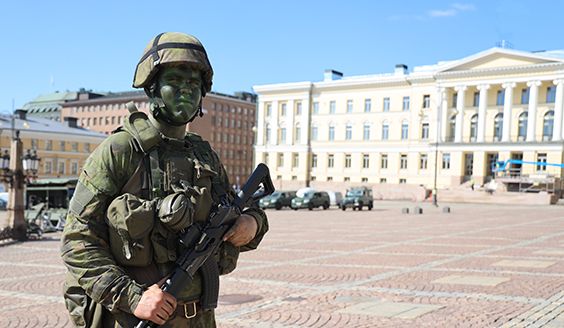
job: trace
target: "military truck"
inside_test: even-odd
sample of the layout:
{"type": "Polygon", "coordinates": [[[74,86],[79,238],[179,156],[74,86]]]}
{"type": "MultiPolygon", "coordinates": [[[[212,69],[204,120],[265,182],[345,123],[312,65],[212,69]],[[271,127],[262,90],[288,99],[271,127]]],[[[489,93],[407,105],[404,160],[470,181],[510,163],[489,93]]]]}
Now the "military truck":
{"type": "Polygon", "coordinates": [[[359,209],[357,210],[361,211],[365,205],[370,211],[373,207],[373,203],[374,201],[372,193],[372,189],[368,187],[355,187],[347,190],[345,198],[342,199],[341,204],[341,208],[344,212],[348,207],[354,210],[359,209]]]}
{"type": "Polygon", "coordinates": [[[292,207],[291,206],[292,199],[296,197],[296,191],[292,190],[283,190],[279,191],[276,191],[272,194],[263,198],[259,201],[259,205],[261,209],[270,208],[274,208],[279,211],[284,206],[288,207],[292,207]]]}

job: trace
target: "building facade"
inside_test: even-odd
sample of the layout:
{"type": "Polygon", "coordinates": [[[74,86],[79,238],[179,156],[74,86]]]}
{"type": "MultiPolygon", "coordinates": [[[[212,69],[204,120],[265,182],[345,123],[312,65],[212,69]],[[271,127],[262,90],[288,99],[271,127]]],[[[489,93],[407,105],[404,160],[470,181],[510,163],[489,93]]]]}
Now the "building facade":
{"type": "MultiPolygon", "coordinates": [[[[12,140],[19,135],[25,153],[29,151],[34,152],[41,158],[37,175],[38,180],[78,178],[81,169],[86,159],[90,154],[107,136],[97,132],[77,127],[75,119],[68,119],[64,122],[60,122],[46,118],[32,117],[26,117],[26,110],[17,110],[13,116],[0,114],[0,152],[10,155],[12,140]]],[[[6,182],[0,182],[0,191],[7,191],[6,182]]]]}
{"type": "MultiPolygon", "coordinates": [[[[252,171],[252,155],[254,139],[252,128],[255,124],[256,104],[253,95],[244,93],[237,93],[233,96],[209,91],[203,99],[202,107],[205,115],[197,118],[187,127],[188,131],[194,132],[202,136],[220,156],[232,183],[237,187],[241,186],[247,179],[252,171]]],[[[88,93],[80,94],[78,100],[62,102],[62,118],[69,117],[75,118],[81,127],[108,135],[118,127],[122,125],[125,118],[129,113],[124,104],[134,101],[138,109],[146,113],[150,113],[150,101],[144,91],[128,91],[130,92],[110,93],[101,95],[88,93]]]]}
{"type": "Polygon", "coordinates": [[[394,73],[377,75],[343,77],[341,73],[328,70],[323,81],[254,86],[259,96],[255,160],[268,164],[274,179],[285,188],[312,186],[328,190],[343,190],[349,186],[363,184],[373,185],[385,197],[399,189],[454,187],[474,177],[476,185],[482,185],[493,178],[496,162],[513,159],[534,163],[517,166],[523,176],[532,175],[562,177],[562,167],[535,163],[563,164],[563,150],[564,51],[532,53],[499,48],[494,48],[459,60],[415,68],[409,73],[406,65],[397,65],[394,73]]]}

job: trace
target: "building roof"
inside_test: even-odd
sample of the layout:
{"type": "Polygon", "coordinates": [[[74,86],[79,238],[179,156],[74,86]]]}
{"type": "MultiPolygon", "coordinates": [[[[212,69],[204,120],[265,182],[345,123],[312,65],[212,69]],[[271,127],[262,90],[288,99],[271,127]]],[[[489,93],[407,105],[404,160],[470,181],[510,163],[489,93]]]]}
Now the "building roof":
{"type": "MultiPolygon", "coordinates": [[[[18,115],[14,115],[14,128],[17,130],[38,132],[45,133],[52,133],[87,136],[94,137],[100,137],[107,138],[105,134],[80,127],[70,127],[67,122],[60,122],[35,116],[28,116],[24,119],[19,118],[18,115]]],[[[0,130],[12,130],[12,115],[0,114],[0,130]]]]}

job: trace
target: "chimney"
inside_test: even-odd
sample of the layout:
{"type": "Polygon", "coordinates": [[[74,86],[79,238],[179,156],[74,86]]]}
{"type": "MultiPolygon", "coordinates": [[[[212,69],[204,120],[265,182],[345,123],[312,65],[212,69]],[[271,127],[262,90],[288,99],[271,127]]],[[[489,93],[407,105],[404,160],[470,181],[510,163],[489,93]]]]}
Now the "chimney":
{"type": "Polygon", "coordinates": [[[26,116],[27,110],[19,109],[14,111],[14,115],[19,119],[24,120],[26,120],[26,116]]]}
{"type": "Polygon", "coordinates": [[[326,70],[324,76],[324,81],[338,80],[342,78],[343,74],[343,73],[333,70],[326,70]]]}
{"type": "Polygon", "coordinates": [[[394,75],[407,75],[408,73],[408,66],[403,64],[399,64],[395,66],[395,70],[394,75]]]}
{"type": "Polygon", "coordinates": [[[75,128],[77,128],[77,123],[78,119],[75,117],[65,117],[64,120],[68,123],[68,127],[75,128]]]}

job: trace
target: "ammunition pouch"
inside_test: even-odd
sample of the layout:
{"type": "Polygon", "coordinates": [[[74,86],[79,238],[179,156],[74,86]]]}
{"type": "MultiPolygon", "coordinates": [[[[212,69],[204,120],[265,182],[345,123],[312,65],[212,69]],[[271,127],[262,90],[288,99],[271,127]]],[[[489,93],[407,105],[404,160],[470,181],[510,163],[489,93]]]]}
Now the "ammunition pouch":
{"type": "Polygon", "coordinates": [[[107,221],[109,228],[110,250],[115,260],[119,265],[126,266],[138,266],[143,267],[149,265],[153,257],[153,250],[150,235],[155,223],[155,207],[156,201],[147,201],[128,193],[126,193],[114,199],[108,208],[107,215],[107,221]]]}

